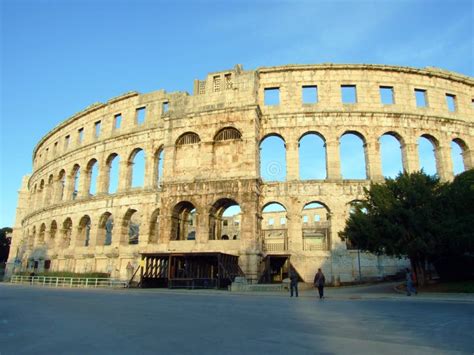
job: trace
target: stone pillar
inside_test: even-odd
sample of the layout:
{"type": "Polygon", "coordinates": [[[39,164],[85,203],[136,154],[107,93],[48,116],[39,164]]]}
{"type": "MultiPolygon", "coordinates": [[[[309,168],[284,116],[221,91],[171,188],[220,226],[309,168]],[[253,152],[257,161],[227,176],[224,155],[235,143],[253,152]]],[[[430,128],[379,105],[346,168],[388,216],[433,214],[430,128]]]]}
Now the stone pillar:
{"type": "Polygon", "coordinates": [[[465,146],[462,151],[462,155],[463,159],[464,167],[465,170],[469,170],[473,168],[474,168],[474,149],[467,149],[465,146]]]}
{"type": "Polygon", "coordinates": [[[85,198],[89,197],[89,193],[91,181],[91,177],[92,171],[86,168],[82,169],[81,167],[81,171],[79,179],[78,194],[77,198],[85,198]]]}
{"type": "Polygon", "coordinates": [[[289,251],[298,253],[303,250],[303,240],[302,231],[301,214],[296,210],[296,206],[290,206],[287,212],[287,225],[288,247],[289,251]]]}
{"type": "Polygon", "coordinates": [[[374,141],[368,142],[364,144],[364,148],[366,168],[366,177],[373,181],[383,181],[380,150],[380,143],[376,140],[374,141]]]}
{"type": "Polygon", "coordinates": [[[108,193],[108,189],[110,176],[110,168],[107,164],[107,159],[102,156],[103,157],[99,160],[98,160],[97,164],[99,164],[99,168],[96,185],[96,194],[98,195],[103,194],[107,194],[108,193]]]}
{"type": "Polygon", "coordinates": [[[435,148],[436,166],[438,175],[442,181],[452,181],[454,177],[453,168],[453,164],[451,154],[451,149],[450,145],[441,145],[441,144],[435,148]]]}
{"type": "Polygon", "coordinates": [[[413,142],[407,142],[401,145],[402,152],[402,156],[403,168],[405,172],[410,173],[420,170],[418,150],[418,144],[413,142]]]}
{"type": "Polygon", "coordinates": [[[286,144],[286,181],[299,180],[299,143],[292,141],[287,143],[286,144]]]}
{"type": "Polygon", "coordinates": [[[98,232],[99,221],[93,221],[91,220],[89,239],[89,247],[93,248],[97,246],[97,239],[98,235],[97,230],[98,232]]]}
{"type": "Polygon", "coordinates": [[[156,174],[157,165],[156,164],[156,154],[153,154],[153,151],[151,147],[147,147],[145,151],[145,165],[144,188],[146,189],[150,189],[156,186],[157,185],[156,180],[157,175],[156,174]]]}
{"type": "Polygon", "coordinates": [[[339,141],[334,139],[330,140],[327,140],[325,144],[326,152],[326,158],[327,180],[341,180],[341,169],[340,160],[339,141]]]}
{"type": "Polygon", "coordinates": [[[122,192],[127,190],[131,185],[131,179],[132,165],[125,159],[121,160],[120,159],[119,168],[119,175],[118,192],[122,192]]]}

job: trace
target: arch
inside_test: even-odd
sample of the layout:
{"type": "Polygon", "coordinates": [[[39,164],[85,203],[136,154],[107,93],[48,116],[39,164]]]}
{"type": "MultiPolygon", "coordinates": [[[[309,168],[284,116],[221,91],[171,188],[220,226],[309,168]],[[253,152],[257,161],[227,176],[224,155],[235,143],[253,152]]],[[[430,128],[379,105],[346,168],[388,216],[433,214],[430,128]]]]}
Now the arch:
{"type": "Polygon", "coordinates": [[[33,226],[32,229],[32,233],[29,239],[28,244],[28,245],[31,250],[34,246],[35,241],[36,237],[36,226],[33,226]]]}
{"type": "Polygon", "coordinates": [[[196,238],[197,212],[194,204],[188,201],[181,201],[173,207],[172,217],[171,240],[195,240],[196,238]]]}
{"type": "Polygon", "coordinates": [[[240,239],[242,216],[242,212],[239,204],[234,199],[228,198],[221,198],[213,204],[209,212],[209,240],[222,240],[224,235],[227,235],[227,240],[229,240],[228,235],[235,235],[236,239],[240,239]]]}
{"type": "Polygon", "coordinates": [[[97,245],[102,245],[106,246],[112,244],[113,236],[113,229],[114,223],[112,214],[109,212],[104,212],[101,216],[99,220],[97,238],[97,245]]]}
{"type": "Polygon", "coordinates": [[[120,160],[120,156],[116,153],[112,153],[107,157],[105,166],[106,170],[104,185],[105,184],[104,192],[106,190],[108,194],[112,194],[117,192],[119,184],[119,178],[120,170],[119,172],[120,160]]]}
{"type": "Polygon", "coordinates": [[[439,142],[436,138],[431,135],[427,134],[422,134],[418,139],[418,149],[420,169],[422,169],[425,173],[430,175],[434,175],[438,174],[438,157],[437,150],[439,146],[439,142]]]}
{"type": "Polygon", "coordinates": [[[304,205],[301,213],[302,223],[303,250],[311,251],[322,250],[329,250],[331,241],[330,237],[331,223],[331,217],[330,210],[327,205],[319,201],[312,201],[304,205]]]}
{"type": "Polygon", "coordinates": [[[150,219],[149,228],[149,243],[157,243],[159,240],[160,217],[160,209],[158,208],[156,209],[155,209],[151,215],[150,219]]]}
{"type": "Polygon", "coordinates": [[[218,141],[235,140],[241,139],[242,136],[241,132],[237,129],[233,127],[227,127],[223,128],[217,132],[214,138],[214,141],[218,141]]]}
{"type": "Polygon", "coordinates": [[[453,172],[455,176],[461,173],[467,169],[465,168],[469,168],[469,163],[467,159],[469,150],[467,145],[462,139],[458,138],[454,138],[451,142],[450,147],[451,145],[451,154],[453,165],[453,172]]]}
{"type": "Polygon", "coordinates": [[[135,148],[132,152],[129,157],[128,163],[129,173],[129,182],[128,186],[133,188],[136,187],[144,187],[145,163],[145,151],[141,148],[135,148]]]}
{"type": "Polygon", "coordinates": [[[299,162],[299,175],[301,180],[320,179],[327,179],[326,142],[324,136],[317,132],[310,131],[305,133],[300,137],[298,146],[299,162]]]}
{"type": "Polygon", "coordinates": [[[58,189],[57,196],[57,200],[60,201],[64,200],[64,193],[66,181],[66,171],[63,169],[59,172],[57,180],[58,189]]]}
{"type": "Polygon", "coordinates": [[[265,181],[286,181],[286,145],[284,139],[279,134],[273,133],[265,136],[260,143],[260,177],[265,181]]]}
{"type": "Polygon", "coordinates": [[[53,220],[50,225],[50,230],[49,237],[50,241],[54,242],[56,238],[57,230],[58,228],[56,220],[53,220]]]}
{"type": "Polygon", "coordinates": [[[67,247],[70,245],[72,232],[72,228],[73,224],[71,218],[69,218],[69,217],[65,219],[62,225],[62,237],[63,239],[61,245],[62,243],[62,247],[67,247]]]}
{"type": "Polygon", "coordinates": [[[73,186],[71,198],[74,200],[76,199],[79,193],[79,188],[80,170],[80,166],[77,164],[75,164],[72,170],[71,177],[72,175],[73,182],[73,186]]]}
{"type": "Polygon", "coordinates": [[[366,157],[367,155],[365,137],[360,133],[356,131],[347,131],[339,137],[340,151],[341,173],[343,179],[368,179],[366,157]]]}
{"type": "Polygon", "coordinates": [[[94,158],[92,158],[88,163],[86,169],[87,183],[86,181],[87,186],[88,196],[92,196],[96,195],[97,191],[97,187],[98,167],[98,161],[94,158]]]}
{"type": "Polygon", "coordinates": [[[262,225],[263,249],[267,252],[276,252],[288,250],[288,220],[286,207],[278,202],[267,202],[262,208],[262,225]]]}
{"type": "Polygon", "coordinates": [[[43,203],[45,193],[44,189],[45,185],[45,183],[43,179],[41,179],[39,186],[37,200],[37,208],[42,208],[44,204],[43,203]]]}
{"type": "Polygon", "coordinates": [[[128,209],[124,216],[122,225],[123,231],[122,233],[128,236],[128,240],[127,244],[133,245],[139,243],[140,231],[141,223],[140,216],[136,209],[128,209]]]}
{"type": "Polygon", "coordinates": [[[89,246],[90,242],[90,238],[91,220],[89,216],[88,215],[84,215],[81,219],[79,223],[78,230],[78,235],[77,242],[78,240],[78,245],[89,246]]]}
{"type": "Polygon", "coordinates": [[[200,142],[201,140],[198,134],[193,132],[185,132],[181,136],[180,135],[176,141],[176,146],[186,145],[191,144],[196,144],[200,142]]]}
{"type": "Polygon", "coordinates": [[[42,244],[46,241],[45,240],[46,224],[44,223],[43,222],[40,226],[38,238],[38,244],[42,244]]]}
{"type": "Polygon", "coordinates": [[[394,178],[400,173],[404,172],[403,161],[403,155],[402,150],[403,142],[398,134],[394,132],[387,132],[379,137],[380,151],[380,157],[382,165],[382,175],[387,178],[394,178]]]}
{"type": "Polygon", "coordinates": [[[155,154],[154,163],[154,170],[153,168],[154,174],[154,179],[153,179],[158,187],[161,185],[163,177],[164,156],[164,150],[163,146],[161,146],[156,150],[155,154]]]}

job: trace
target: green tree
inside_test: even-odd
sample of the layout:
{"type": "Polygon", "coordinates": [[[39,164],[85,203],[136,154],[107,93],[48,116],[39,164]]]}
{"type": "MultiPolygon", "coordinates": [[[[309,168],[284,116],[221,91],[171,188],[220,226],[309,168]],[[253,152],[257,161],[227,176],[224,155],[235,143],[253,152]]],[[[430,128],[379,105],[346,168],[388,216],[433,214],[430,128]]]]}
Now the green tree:
{"type": "Polygon", "coordinates": [[[7,237],[7,234],[12,233],[12,228],[6,227],[0,229],[0,263],[6,262],[8,258],[11,240],[11,238],[7,237]]]}
{"type": "Polygon", "coordinates": [[[399,175],[394,179],[388,179],[382,184],[371,184],[370,189],[365,189],[365,199],[356,205],[348,220],[345,229],[338,234],[343,238],[347,238],[351,243],[359,248],[379,255],[383,254],[398,257],[408,257],[418,277],[419,283],[423,285],[425,281],[425,262],[438,253],[438,238],[441,229],[438,223],[442,212],[438,207],[440,195],[445,187],[436,177],[427,175],[422,172],[417,172],[410,174],[404,173],[399,175]]]}

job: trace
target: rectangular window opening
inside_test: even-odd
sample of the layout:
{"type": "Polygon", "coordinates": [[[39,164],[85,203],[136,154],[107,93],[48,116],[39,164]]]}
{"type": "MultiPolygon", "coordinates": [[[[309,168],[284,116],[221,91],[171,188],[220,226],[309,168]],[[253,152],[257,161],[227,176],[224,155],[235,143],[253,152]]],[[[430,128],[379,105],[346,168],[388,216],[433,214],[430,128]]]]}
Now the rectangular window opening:
{"type": "Polygon", "coordinates": [[[308,222],[308,216],[307,215],[303,215],[303,223],[307,224],[308,222]]]}
{"type": "Polygon", "coordinates": [[[416,106],[419,108],[427,107],[427,103],[426,90],[420,89],[415,89],[416,106]]]}
{"type": "Polygon", "coordinates": [[[225,77],[225,89],[228,90],[233,88],[232,78],[232,74],[225,74],[224,79],[225,77]]]}
{"type": "Polygon", "coordinates": [[[144,107],[140,108],[139,107],[136,111],[136,116],[137,124],[140,125],[144,124],[145,120],[146,112],[146,108],[144,107]]]}
{"type": "Polygon", "coordinates": [[[315,215],[314,218],[315,223],[316,222],[320,222],[320,215],[315,215]]]}
{"type": "Polygon", "coordinates": [[[101,121],[97,121],[96,123],[95,121],[95,136],[97,139],[100,135],[101,125],[101,121]]]}
{"type": "Polygon", "coordinates": [[[318,102],[318,95],[317,86],[313,85],[308,85],[310,86],[303,86],[302,89],[302,93],[303,103],[306,104],[313,104],[318,102]]]}
{"type": "Polygon", "coordinates": [[[341,85],[341,89],[342,103],[347,104],[353,104],[357,103],[356,85],[341,85]]]}
{"type": "Polygon", "coordinates": [[[214,92],[216,92],[220,91],[221,85],[221,77],[219,76],[214,76],[213,79],[213,88],[214,92]]]}
{"type": "Polygon", "coordinates": [[[265,88],[264,91],[264,105],[267,106],[275,106],[279,105],[280,101],[280,88],[276,87],[278,88],[265,88]]]}
{"type": "Polygon", "coordinates": [[[163,113],[167,113],[169,110],[169,103],[170,102],[166,101],[162,103],[162,111],[163,113]]]}
{"type": "Polygon", "coordinates": [[[119,129],[121,127],[122,115],[120,114],[116,114],[114,117],[114,129],[119,129]]]}
{"type": "Polygon", "coordinates": [[[450,112],[455,112],[456,110],[456,96],[452,94],[446,94],[446,100],[449,113],[450,112]]]}
{"type": "Polygon", "coordinates": [[[67,148],[69,146],[70,142],[70,135],[66,135],[68,136],[65,136],[65,148],[67,148]]]}
{"type": "Polygon", "coordinates": [[[269,226],[274,225],[274,218],[269,218],[268,220],[268,224],[269,226]]]}
{"type": "Polygon", "coordinates": [[[281,217],[280,220],[280,225],[286,225],[286,218],[285,217],[281,217]]]}
{"type": "Polygon", "coordinates": [[[380,86],[380,93],[381,103],[384,105],[390,105],[394,104],[394,92],[393,87],[385,86],[380,86]]]}
{"type": "Polygon", "coordinates": [[[84,138],[84,128],[80,128],[79,130],[78,128],[78,137],[79,143],[82,143],[84,138]]]}

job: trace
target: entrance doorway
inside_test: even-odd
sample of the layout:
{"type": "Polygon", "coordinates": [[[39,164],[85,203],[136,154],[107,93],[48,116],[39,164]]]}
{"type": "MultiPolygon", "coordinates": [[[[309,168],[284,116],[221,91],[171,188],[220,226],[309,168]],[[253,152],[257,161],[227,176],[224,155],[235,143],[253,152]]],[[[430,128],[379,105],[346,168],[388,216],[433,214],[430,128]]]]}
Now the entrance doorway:
{"type": "Polygon", "coordinates": [[[264,258],[265,268],[260,278],[259,283],[281,283],[284,279],[289,277],[290,257],[289,255],[268,255],[264,258]]]}

